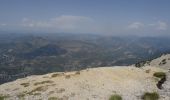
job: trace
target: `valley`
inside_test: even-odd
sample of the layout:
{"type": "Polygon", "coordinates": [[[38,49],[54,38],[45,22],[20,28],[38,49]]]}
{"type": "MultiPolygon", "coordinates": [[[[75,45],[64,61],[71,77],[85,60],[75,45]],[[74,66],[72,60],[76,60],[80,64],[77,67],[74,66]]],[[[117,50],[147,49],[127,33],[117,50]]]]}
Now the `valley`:
{"type": "Polygon", "coordinates": [[[103,66],[111,66],[130,65],[138,62],[147,60],[152,59],[170,51],[170,45],[167,43],[170,43],[170,39],[165,37],[154,37],[150,38],[146,37],[138,37],[134,38],[128,37],[120,37],[110,36],[112,37],[98,35],[94,35],[62,34],[51,34],[49,35],[43,34],[30,35],[17,33],[13,35],[5,34],[1,34],[0,41],[0,84],[7,82],[20,78],[25,77],[31,75],[39,75],[54,72],[82,70],[82,69],[98,67],[103,66]]]}

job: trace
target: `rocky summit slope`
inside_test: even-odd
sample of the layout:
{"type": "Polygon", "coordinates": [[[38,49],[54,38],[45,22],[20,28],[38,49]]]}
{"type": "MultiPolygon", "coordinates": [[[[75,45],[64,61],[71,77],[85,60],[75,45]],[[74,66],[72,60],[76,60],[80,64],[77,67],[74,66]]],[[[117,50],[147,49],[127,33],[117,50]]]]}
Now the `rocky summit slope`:
{"type": "MultiPolygon", "coordinates": [[[[79,71],[69,72],[60,72],[52,73],[44,75],[31,76],[24,78],[16,80],[17,81],[7,83],[0,85],[0,99],[2,98],[9,100],[109,100],[109,99],[112,95],[116,94],[121,96],[123,100],[141,100],[144,94],[147,93],[158,93],[159,97],[159,100],[170,100],[169,94],[170,88],[169,89],[170,83],[169,85],[170,81],[169,75],[170,77],[168,66],[169,62],[168,57],[170,58],[170,56],[168,56],[166,62],[168,62],[161,66],[167,66],[166,68],[157,66],[155,62],[157,62],[156,59],[150,62],[150,66],[146,66],[139,68],[138,68],[134,66],[125,66],[103,67],[87,69],[79,71]],[[159,89],[157,85],[160,80],[159,78],[153,75],[158,72],[161,72],[166,73],[167,79],[162,85],[163,89],[159,89]]],[[[159,58],[157,59],[162,59],[163,56],[159,58]]],[[[162,60],[158,60],[161,61],[162,63],[162,60]]]]}
{"type": "Polygon", "coordinates": [[[162,69],[166,70],[166,80],[164,84],[162,85],[163,87],[163,89],[159,90],[160,95],[161,93],[162,98],[167,99],[165,100],[170,100],[170,54],[165,54],[167,55],[163,55],[160,57],[148,62],[148,63],[145,64],[145,66],[149,66],[147,65],[158,67],[162,69]]]}
{"type": "Polygon", "coordinates": [[[144,66],[148,66],[148,65],[162,68],[170,71],[170,54],[165,54],[167,55],[163,55],[160,57],[152,60],[147,64],[144,66]]]}

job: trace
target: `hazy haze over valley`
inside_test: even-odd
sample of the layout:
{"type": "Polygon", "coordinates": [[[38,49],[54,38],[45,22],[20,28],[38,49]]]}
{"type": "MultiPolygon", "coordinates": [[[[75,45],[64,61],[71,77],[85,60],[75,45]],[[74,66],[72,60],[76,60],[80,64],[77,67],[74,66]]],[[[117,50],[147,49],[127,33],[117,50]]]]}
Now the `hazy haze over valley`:
{"type": "Polygon", "coordinates": [[[87,34],[68,34],[64,33],[52,34],[34,34],[10,33],[10,34],[6,33],[1,35],[0,40],[0,71],[1,77],[0,79],[2,83],[30,75],[44,74],[52,72],[61,71],[68,71],[79,70],[88,68],[97,67],[124,65],[129,65],[134,64],[139,62],[153,59],[161,55],[166,53],[170,53],[170,45],[167,43],[170,43],[170,37],[136,37],[126,36],[122,37],[114,36],[106,36],[87,34]]]}

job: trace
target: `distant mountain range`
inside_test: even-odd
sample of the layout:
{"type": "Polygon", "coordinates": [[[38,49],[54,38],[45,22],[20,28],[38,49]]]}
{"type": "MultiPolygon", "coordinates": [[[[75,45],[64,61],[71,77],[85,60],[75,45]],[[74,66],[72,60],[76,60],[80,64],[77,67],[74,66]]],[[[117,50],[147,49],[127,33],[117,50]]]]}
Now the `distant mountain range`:
{"type": "Polygon", "coordinates": [[[130,37],[106,36],[97,35],[77,34],[30,34],[8,33],[6,34],[0,34],[0,83],[4,83],[10,81],[23,77],[30,75],[36,75],[59,71],[69,71],[78,70],[95,67],[105,66],[126,65],[130,65],[139,62],[155,58],[165,53],[170,53],[170,37],[134,37],[128,36],[130,37]]]}

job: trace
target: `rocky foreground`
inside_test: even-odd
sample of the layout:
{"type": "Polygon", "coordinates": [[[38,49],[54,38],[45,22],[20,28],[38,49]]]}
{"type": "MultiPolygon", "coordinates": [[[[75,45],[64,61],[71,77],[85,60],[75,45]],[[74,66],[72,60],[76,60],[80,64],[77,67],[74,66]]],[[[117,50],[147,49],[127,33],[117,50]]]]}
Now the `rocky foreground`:
{"type": "MultiPolygon", "coordinates": [[[[153,66],[158,67],[167,71],[166,74],[166,80],[164,84],[162,85],[163,87],[164,88],[160,90],[159,88],[159,92],[158,90],[159,94],[161,94],[161,95],[163,99],[164,100],[170,100],[170,54],[166,54],[168,55],[163,55],[160,57],[151,61],[149,64],[151,66],[153,66]]],[[[146,66],[148,65],[147,63],[146,66]]]]}
{"type": "Polygon", "coordinates": [[[162,59],[163,56],[159,58],[159,62],[154,60],[153,61],[158,63],[153,63],[152,61],[148,63],[144,66],[140,68],[133,66],[121,66],[107,67],[103,67],[81,70],[83,71],[67,72],[60,72],[52,73],[44,75],[32,76],[16,80],[17,81],[7,83],[0,85],[0,99],[15,100],[108,100],[112,95],[116,94],[121,96],[123,100],[142,100],[145,93],[158,93],[159,97],[159,100],[170,100],[170,75],[169,71],[170,67],[167,65],[170,61],[170,55],[166,56],[168,57],[162,59]],[[166,74],[166,81],[161,84],[162,88],[160,89],[157,85],[160,80],[161,79],[153,75],[158,72],[162,72],[166,74]],[[167,59],[165,64],[164,59],[167,59]]]}

